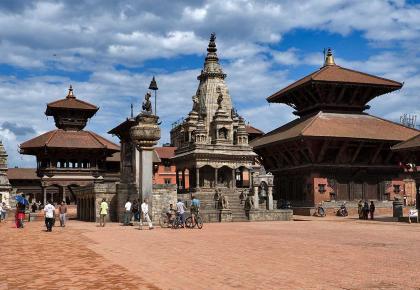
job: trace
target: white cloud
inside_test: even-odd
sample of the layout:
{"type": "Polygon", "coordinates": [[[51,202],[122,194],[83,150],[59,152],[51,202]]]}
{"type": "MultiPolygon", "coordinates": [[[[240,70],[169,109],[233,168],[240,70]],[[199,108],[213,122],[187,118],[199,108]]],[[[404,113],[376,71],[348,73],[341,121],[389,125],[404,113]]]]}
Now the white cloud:
{"type": "MultiPolygon", "coordinates": [[[[46,120],[44,113],[46,102],[65,97],[68,84],[73,83],[77,97],[101,106],[99,111],[87,127],[105,136],[107,131],[125,119],[130,114],[130,103],[134,102],[137,111],[153,74],[157,74],[158,86],[158,112],[163,122],[163,142],[168,141],[171,122],[185,116],[191,108],[191,98],[199,84],[196,78],[201,68],[201,62],[197,65],[195,55],[204,56],[210,32],[217,32],[218,53],[222,61],[233,101],[240,114],[257,127],[268,131],[294,118],[291,107],[266,103],[265,98],[302,76],[301,65],[312,66],[314,71],[322,65],[322,54],[309,47],[305,50],[282,45],[282,50],[274,48],[284,39],[285,34],[301,30],[348,36],[354,33],[361,33],[375,53],[365,59],[349,60],[336,51],[336,61],[339,65],[406,82],[402,90],[373,100],[371,113],[396,120],[401,113],[419,112],[420,60],[418,49],[420,42],[420,6],[408,4],[404,1],[347,1],[343,0],[323,1],[258,1],[248,0],[169,1],[161,2],[136,1],[130,2],[93,0],[89,1],[46,1],[0,2],[0,62],[20,69],[0,73],[0,125],[6,121],[35,128],[37,134],[54,128],[53,119],[46,120]],[[153,65],[144,66],[149,61],[159,59],[173,59],[194,54],[194,61],[185,68],[178,63],[176,67],[153,65]],[[81,71],[87,75],[82,78],[72,77],[81,71]],[[22,68],[28,71],[23,77],[18,73],[22,68]],[[60,76],[50,73],[56,69],[60,70],[60,76]],[[130,69],[116,69],[116,64],[130,69]]],[[[16,154],[17,144],[34,136],[17,136],[5,128],[0,133],[11,156],[11,164],[28,164],[29,160],[16,154]]]]}

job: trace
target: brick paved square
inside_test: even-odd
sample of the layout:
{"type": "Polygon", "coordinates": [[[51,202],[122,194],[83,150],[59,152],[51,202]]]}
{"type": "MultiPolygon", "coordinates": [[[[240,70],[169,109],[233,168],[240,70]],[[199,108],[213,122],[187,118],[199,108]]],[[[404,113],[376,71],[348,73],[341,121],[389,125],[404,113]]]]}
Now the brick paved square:
{"type": "Polygon", "coordinates": [[[417,264],[420,259],[420,225],[395,223],[387,219],[380,221],[362,221],[352,218],[341,219],[332,217],[321,219],[302,217],[303,221],[282,222],[204,224],[203,230],[173,230],[169,229],[139,230],[134,227],[123,227],[117,224],[109,224],[103,229],[92,223],[70,221],[66,228],[55,227],[52,233],[45,233],[41,222],[28,223],[23,230],[12,229],[11,222],[0,225],[0,239],[2,268],[0,272],[0,289],[48,289],[44,285],[52,285],[49,289],[270,289],[420,289],[420,278],[417,264]]]}

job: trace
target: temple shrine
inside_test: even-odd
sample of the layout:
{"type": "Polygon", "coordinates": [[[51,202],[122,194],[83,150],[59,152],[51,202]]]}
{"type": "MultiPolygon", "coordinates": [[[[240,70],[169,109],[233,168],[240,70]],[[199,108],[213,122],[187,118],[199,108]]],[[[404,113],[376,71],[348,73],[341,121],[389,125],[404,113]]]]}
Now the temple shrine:
{"type": "Polygon", "coordinates": [[[371,200],[382,201],[381,206],[392,206],[385,201],[404,196],[414,199],[415,192],[407,190],[411,186],[404,186],[414,181],[404,179],[400,174],[397,155],[391,150],[392,146],[417,135],[419,131],[366,113],[369,108],[368,102],[377,97],[400,89],[403,84],[399,82],[341,67],[335,64],[332,52],[329,48],[324,64],[321,68],[268,97],[268,102],[285,104],[293,108],[298,118],[254,140],[250,145],[262,158],[263,166],[274,174],[274,198],[278,200],[286,200],[292,203],[295,213],[309,214],[318,203],[324,202],[325,206],[337,207],[335,201],[346,201],[371,200]]]}
{"type": "MultiPolygon", "coordinates": [[[[254,137],[259,135],[263,132],[246,125],[244,119],[235,111],[225,80],[226,76],[219,62],[214,32],[210,38],[203,69],[198,77],[199,83],[196,93],[192,98],[192,108],[187,117],[181,122],[174,125],[171,131],[171,145],[177,147],[173,160],[176,166],[178,195],[188,202],[192,193],[202,201],[202,209],[201,214],[206,221],[240,221],[253,219],[250,209],[257,210],[260,202],[256,200],[253,205],[246,208],[244,199],[248,196],[258,196],[258,188],[250,192],[250,177],[256,163],[257,156],[249,145],[248,131],[252,132],[254,137]],[[187,172],[189,177],[189,187],[184,183],[187,172]]],[[[271,185],[262,190],[264,195],[271,194],[271,185]]],[[[268,206],[263,206],[264,210],[273,210],[268,206]]]]}
{"type": "MultiPolygon", "coordinates": [[[[77,203],[79,208],[82,204],[83,196],[77,196],[75,190],[80,187],[84,187],[109,180],[116,182],[115,176],[107,175],[106,172],[112,172],[112,168],[108,168],[110,164],[116,163],[115,171],[119,172],[119,160],[110,163],[106,160],[112,158],[115,153],[119,152],[119,146],[93,132],[84,129],[89,119],[93,117],[99,108],[79,99],[74,95],[72,86],[70,86],[66,97],[48,104],[45,114],[54,118],[57,129],[50,131],[25,142],[20,145],[20,154],[32,155],[36,156],[37,164],[36,174],[41,180],[42,192],[36,193],[35,200],[45,203],[47,199],[56,202],[66,201],[70,203],[80,199],[77,203]],[[51,187],[60,189],[50,191],[51,187]]],[[[89,205],[90,216],[94,216],[95,201],[92,199],[88,201],[89,205]]],[[[82,211],[80,207],[78,213],[82,211]]]]}

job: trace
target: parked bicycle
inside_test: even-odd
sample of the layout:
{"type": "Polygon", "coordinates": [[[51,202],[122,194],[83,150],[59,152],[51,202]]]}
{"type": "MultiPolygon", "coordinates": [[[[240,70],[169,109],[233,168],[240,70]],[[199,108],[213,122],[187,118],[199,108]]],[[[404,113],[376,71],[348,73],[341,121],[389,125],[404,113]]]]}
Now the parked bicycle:
{"type": "Polygon", "coordinates": [[[172,226],[171,224],[172,229],[176,229],[184,226],[183,225],[183,224],[181,220],[181,215],[177,214],[175,217],[174,221],[172,222],[172,226]]]}
{"type": "Polygon", "coordinates": [[[172,226],[172,224],[169,218],[167,213],[166,212],[162,212],[162,213],[159,219],[159,224],[161,228],[168,228],[172,226]]]}
{"type": "Polygon", "coordinates": [[[202,229],[203,225],[203,222],[201,217],[198,213],[196,216],[195,214],[195,221],[193,222],[192,216],[189,216],[186,220],[186,227],[193,229],[196,225],[198,229],[202,229]]]}

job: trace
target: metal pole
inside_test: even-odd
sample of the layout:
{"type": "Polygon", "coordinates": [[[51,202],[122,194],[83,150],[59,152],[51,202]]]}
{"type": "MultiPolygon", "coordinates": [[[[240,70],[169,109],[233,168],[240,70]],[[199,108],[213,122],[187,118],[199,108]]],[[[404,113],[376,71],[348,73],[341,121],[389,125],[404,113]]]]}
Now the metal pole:
{"type": "Polygon", "coordinates": [[[156,107],[157,100],[156,102],[157,96],[157,90],[154,90],[155,94],[155,115],[157,115],[157,105],[156,107]]]}

